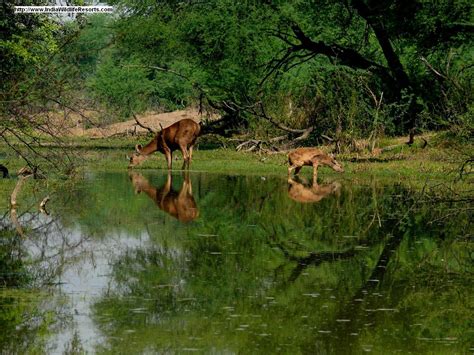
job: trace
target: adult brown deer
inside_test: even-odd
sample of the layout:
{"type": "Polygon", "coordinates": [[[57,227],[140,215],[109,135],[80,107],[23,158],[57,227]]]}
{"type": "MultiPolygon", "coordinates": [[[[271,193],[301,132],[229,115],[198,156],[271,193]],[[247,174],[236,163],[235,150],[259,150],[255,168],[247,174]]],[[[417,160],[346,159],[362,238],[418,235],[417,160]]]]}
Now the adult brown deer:
{"type": "Polygon", "coordinates": [[[299,148],[291,151],[288,155],[288,160],[289,164],[288,171],[288,177],[290,177],[292,170],[295,170],[295,175],[297,175],[300,171],[303,166],[313,166],[313,181],[316,182],[317,178],[317,173],[319,165],[325,165],[330,167],[334,170],[338,172],[344,172],[344,170],[340,163],[335,160],[334,155],[325,153],[321,150],[316,148],[299,148]]]}
{"type": "Polygon", "coordinates": [[[338,182],[333,182],[329,184],[321,185],[317,184],[317,182],[313,181],[312,185],[308,185],[293,179],[289,177],[288,182],[288,196],[292,199],[298,202],[305,203],[313,203],[318,202],[329,195],[334,194],[338,194],[341,188],[341,184],[338,182]]]}
{"type": "Polygon", "coordinates": [[[153,153],[157,151],[164,153],[167,161],[168,170],[172,170],[172,155],[173,151],[180,149],[184,160],[182,169],[189,168],[192,157],[193,147],[200,132],[200,125],[191,119],[183,119],[160,131],[156,135],[148,144],[143,147],[138,143],[135,148],[136,150],[129,159],[129,167],[133,167],[139,164],[149,157],[153,153]]]}
{"type": "Polygon", "coordinates": [[[157,188],[150,184],[148,180],[140,174],[129,170],[129,177],[134,187],[136,193],[144,192],[152,199],[159,208],[172,216],[182,222],[188,222],[196,219],[200,214],[192,194],[192,185],[189,177],[189,173],[184,173],[184,180],[179,193],[172,189],[172,177],[171,172],[168,172],[167,181],[162,187],[157,188]]]}

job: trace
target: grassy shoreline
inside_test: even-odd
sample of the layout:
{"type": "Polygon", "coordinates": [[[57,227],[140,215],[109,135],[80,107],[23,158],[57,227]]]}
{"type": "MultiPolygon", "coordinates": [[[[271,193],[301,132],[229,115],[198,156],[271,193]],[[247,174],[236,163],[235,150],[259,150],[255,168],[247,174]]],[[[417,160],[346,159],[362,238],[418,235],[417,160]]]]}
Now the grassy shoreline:
{"type": "MultiPolygon", "coordinates": [[[[441,134],[430,135],[430,144],[424,149],[418,143],[410,147],[402,144],[394,150],[374,156],[367,152],[363,153],[341,154],[336,158],[345,166],[345,174],[339,174],[326,167],[321,168],[319,177],[358,182],[374,179],[390,182],[401,181],[422,185],[427,181],[448,183],[459,179],[459,168],[466,157],[474,155],[474,145],[470,144],[459,145],[443,139],[441,134]]],[[[205,149],[210,147],[206,142],[200,144],[195,151],[191,168],[191,172],[198,172],[246,175],[279,176],[286,179],[287,169],[287,158],[285,153],[269,154],[238,152],[230,148],[205,149]]],[[[107,139],[91,139],[77,138],[67,139],[66,143],[75,157],[78,171],[111,171],[118,172],[127,170],[128,163],[126,156],[132,153],[134,145],[138,142],[144,143],[149,138],[141,137],[127,137],[107,139]]],[[[8,167],[13,176],[18,169],[26,164],[5,145],[0,145],[0,162],[8,167]]],[[[166,170],[164,155],[156,153],[136,169],[137,171],[166,170]]],[[[174,152],[173,170],[180,170],[182,163],[181,152],[174,152]]],[[[407,138],[388,138],[383,140],[383,146],[398,144],[407,138]]],[[[308,178],[311,174],[311,167],[304,167],[301,173],[308,178]]],[[[473,182],[471,176],[465,176],[463,183],[473,182]]],[[[55,148],[49,147],[39,148],[44,151],[55,148]]]]}

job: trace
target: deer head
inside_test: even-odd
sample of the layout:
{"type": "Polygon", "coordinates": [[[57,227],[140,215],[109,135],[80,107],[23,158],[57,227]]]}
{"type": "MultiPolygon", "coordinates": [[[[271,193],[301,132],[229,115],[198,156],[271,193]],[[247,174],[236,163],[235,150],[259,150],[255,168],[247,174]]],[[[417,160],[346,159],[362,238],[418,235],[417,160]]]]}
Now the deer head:
{"type": "Polygon", "coordinates": [[[315,158],[317,159],[319,164],[328,166],[337,172],[344,172],[344,170],[341,164],[335,159],[335,155],[333,154],[324,154],[322,155],[317,155],[315,158]]]}

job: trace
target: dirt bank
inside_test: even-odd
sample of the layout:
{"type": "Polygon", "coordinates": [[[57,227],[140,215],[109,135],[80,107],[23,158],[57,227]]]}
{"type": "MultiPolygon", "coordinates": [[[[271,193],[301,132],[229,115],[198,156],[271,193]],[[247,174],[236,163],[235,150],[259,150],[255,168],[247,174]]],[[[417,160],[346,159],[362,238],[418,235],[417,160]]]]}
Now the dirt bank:
{"type": "MultiPolygon", "coordinates": [[[[139,126],[134,119],[128,120],[128,121],[116,123],[101,127],[85,128],[86,125],[82,123],[82,120],[78,120],[76,126],[69,129],[67,135],[83,137],[100,138],[110,137],[120,135],[129,135],[142,134],[147,132],[147,130],[139,126]]],[[[186,109],[165,113],[156,113],[150,112],[136,116],[140,122],[140,123],[156,131],[160,131],[160,124],[165,128],[173,123],[185,118],[194,120],[199,123],[202,120],[216,118],[203,115],[201,115],[197,109],[186,109]]]]}

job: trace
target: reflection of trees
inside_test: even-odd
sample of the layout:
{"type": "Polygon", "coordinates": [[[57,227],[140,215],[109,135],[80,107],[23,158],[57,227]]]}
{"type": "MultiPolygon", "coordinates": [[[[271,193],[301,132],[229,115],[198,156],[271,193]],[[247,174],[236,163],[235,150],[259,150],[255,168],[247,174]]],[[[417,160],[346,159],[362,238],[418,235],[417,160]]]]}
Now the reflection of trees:
{"type": "MultiPolygon", "coordinates": [[[[362,328],[370,324],[375,325],[374,319],[367,319],[366,309],[372,307],[378,308],[373,304],[380,304],[380,293],[376,292],[378,285],[383,281],[388,270],[388,266],[392,258],[396,253],[405,234],[397,231],[404,214],[415,204],[409,192],[402,189],[391,193],[397,197],[382,202],[377,200],[373,203],[374,209],[374,217],[367,228],[362,228],[361,233],[367,233],[366,238],[356,239],[359,243],[348,250],[312,251],[306,252],[304,256],[295,256],[296,251],[291,251],[292,247],[283,241],[283,236],[277,243],[278,238],[273,230],[270,244],[276,246],[283,254],[287,263],[296,264],[287,279],[290,283],[295,282],[301,275],[303,271],[310,267],[317,268],[322,264],[341,263],[354,259],[353,261],[367,256],[367,250],[376,250],[381,243],[383,247],[377,258],[372,258],[372,269],[367,277],[363,275],[362,269],[358,271],[363,277],[356,277],[363,282],[357,287],[357,281],[345,287],[350,286],[352,290],[350,295],[344,295],[347,301],[342,301],[330,319],[315,319],[316,327],[325,332],[329,332],[333,334],[322,339],[317,332],[317,337],[312,336],[304,340],[300,346],[311,351],[321,350],[323,348],[330,352],[344,352],[348,349],[362,349],[356,336],[360,333],[362,328]],[[386,222],[378,228],[373,222],[376,212],[378,218],[386,222]],[[382,216],[378,216],[380,212],[379,207],[385,212],[382,216]],[[380,236],[389,235],[388,238],[380,240],[380,236]]],[[[373,193],[372,197],[376,199],[377,195],[373,193]]],[[[368,313],[369,318],[375,313],[368,313]]],[[[301,249],[301,244],[296,246],[301,249]]],[[[278,268],[284,268],[281,264],[278,268]]]]}
{"type": "MultiPolygon", "coordinates": [[[[327,198],[320,202],[316,209],[309,205],[298,208],[287,198],[284,185],[276,189],[280,181],[261,183],[247,182],[242,178],[214,182],[209,190],[199,182],[203,215],[196,231],[201,237],[194,236],[181,241],[180,249],[174,249],[174,243],[161,239],[159,247],[138,249],[114,262],[114,279],[118,284],[116,291],[97,305],[96,314],[115,314],[119,320],[127,314],[131,317],[126,324],[142,324],[143,317],[159,319],[163,322],[173,322],[174,317],[180,318],[185,310],[202,314],[212,314],[241,298],[246,300],[249,295],[263,295],[281,292],[292,284],[281,285],[279,278],[269,278],[272,272],[270,265],[297,264],[286,278],[295,281],[306,267],[331,262],[338,264],[359,255],[353,249],[361,242],[366,243],[365,238],[344,240],[334,245],[333,235],[347,234],[354,235],[371,207],[366,193],[360,194],[360,200],[355,199],[348,202],[351,197],[343,193],[340,198],[346,202],[343,206],[337,198],[327,198]],[[322,229],[314,225],[315,215],[322,220],[333,220],[340,209],[348,211],[357,207],[359,202],[362,208],[357,215],[348,213],[345,217],[347,224],[327,225],[322,229]],[[295,251],[288,248],[289,236],[293,234],[295,224],[299,230],[300,225],[307,226],[295,245],[299,248],[295,251]],[[267,226],[278,225],[276,240],[267,240],[267,226]],[[130,316],[130,309],[135,309],[145,307],[144,315],[139,314],[130,316]],[[322,251],[318,252],[311,251],[300,257],[302,248],[322,251]],[[137,305],[137,298],[141,300],[141,306],[137,305]],[[279,251],[288,250],[283,256],[279,251]],[[269,199],[269,191],[275,192],[269,199]],[[278,239],[285,239],[284,245],[278,239]],[[273,249],[275,245],[279,245],[278,250],[273,249]],[[181,299],[189,300],[183,303],[181,299]]],[[[105,326],[111,337],[117,337],[121,333],[122,320],[105,326]]],[[[262,299],[258,296],[249,306],[257,311],[261,306],[262,299]]],[[[370,236],[376,238],[376,224],[370,236]]]]}
{"type": "MultiPolygon", "coordinates": [[[[39,308],[42,297],[33,291],[27,290],[35,279],[29,264],[25,259],[26,252],[24,245],[24,239],[17,234],[15,228],[11,223],[9,217],[6,213],[0,221],[0,285],[0,323],[0,346],[3,353],[26,353],[33,345],[41,349],[44,345],[38,339],[38,335],[43,331],[47,323],[47,313],[39,308]]],[[[28,221],[34,220],[34,216],[27,216],[28,221]]]]}
{"type": "MultiPolygon", "coordinates": [[[[374,261],[370,272],[360,285],[352,291],[351,296],[341,304],[337,312],[328,320],[324,320],[318,324],[319,329],[330,330],[332,335],[323,339],[328,351],[342,353],[350,349],[371,350],[371,344],[368,348],[365,344],[378,343],[382,346],[379,350],[386,351],[387,344],[391,344],[394,349],[423,349],[419,343],[422,333],[427,340],[447,343],[454,341],[459,344],[465,344],[466,336],[453,337],[447,334],[464,334],[469,326],[469,316],[464,316],[465,302],[471,293],[466,291],[467,284],[451,291],[446,285],[454,280],[452,276],[442,282],[443,288],[440,293],[450,294],[449,299],[459,298],[463,304],[457,309],[450,310],[458,314],[465,320],[455,324],[454,329],[449,326],[442,326],[443,322],[453,317],[446,313],[438,323],[422,325],[417,329],[410,329],[403,326],[408,321],[411,326],[421,321],[417,313],[438,314],[440,308],[446,308],[447,304],[441,304],[439,309],[429,307],[428,299],[436,298],[432,285],[428,286],[419,281],[420,265],[433,255],[417,255],[416,249],[412,244],[411,251],[401,250],[402,244],[410,244],[412,238],[423,236],[435,236],[446,237],[446,225],[436,227],[432,224],[440,210],[444,210],[444,206],[439,206],[434,212],[433,205],[424,206],[419,200],[425,196],[401,190],[396,193],[390,213],[380,217],[384,222],[378,231],[379,235],[387,235],[380,242],[383,247],[374,261]],[[401,270],[400,258],[404,259],[412,253],[422,260],[418,263],[408,260],[407,266],[412,275],[407,277],[407,270],[401,270]],[[422,297],[419,304],[413,304],[410,299],[415,293],[422,297]],[[396,335],[380,330],[385,327],[392,327],[396,329],[396,335]],[[407,302],[414,311],[406,311],[407,302]],[[464,287],[464,297],[459,297],[459,293],[464,287]]],[[[336,261],[342,253],[311,253],[306,257],[293,258],[286,250],[282,250],[287,259],[298,263],[289,280],[294,281],[294,275],[300,276],[299,270],[305,268],[309,265],[317,266],[323,261],[336,261]]],[[[430,264],[426,270],[428,279],[439,279],[439,272],[430,264]]],[[[321,350],[321,342],[312,337],[305,347],[310,349],[319,343],[317,349],[321,350]]],[[[451,238],[459,232],[459,226],[455,222],[448,228],[451,238]]],[[[456,260],[461,273],[466,262],[457,256],[450,261],[456,260]]],[[[355,255],[350,251],[341,255],[349,257],[355,255]]],[[[434,241],[439,244],[439,239],[434,241]]]]}
{"type": "Polygon", "coordinates": [[[68,266],[76,262],[78,258],[83,257],[86,251],[84,245],[87,240],[79,235],[74,235],[64,229],[56,216],[49,216],[37,210],[37,204],[33,203],[23,208],[16,207],[13,214],[5,213],[0,220],[0,283],[2,287],[0,291],[0,346],[5,353],[26,353],[34,349],[41,352],[47,352],[51,350],[47,344],[47,335],[56,333],[60,328],[63,332],[70,323],[70,310],[64,302],[56,299],[39,290],[44,290],[55,285],[59,278],[68,266]]]}
{"type": "Polygon", "coordinates": [[[290,256],[286,250],[282,250],[286,257],[289,261],[293,261],[297,263],[296,267],[293,270],[289,278],[289,282],[295,281],[307,267],[311,266],[316,267],[325,262],[335,262],[351,258],[355,256],[355,250],[350,250],[343,252],[311,252],[308,256],[300,257],[290,256]]]}
{"type": "MultiPolygon", "coordinates": [[[[349,346],[362,350],[364,334],[379,332],[380,327],[395,328],[401,314],[371,310],[397,308],[413,290],[393,293],[391,301],[384,297],[393,283],[411,283],[410,279],[399,273],[401,258],[411,257],[406,262],[411,268],[426,253],[422,250],[412,256],[410,249],[400,247],[419,235],[429,238],[440,233],[425,226],[433,211],[428,208],[420,214],[412,191],[397,186],[383,190],[373,186],[370,194],[367,189],[345,188],[336,196],[324,198],[316,205],[299,205],[288,199],[283,186],[276,188],[276,184],[230,178],[215,182],[199,181],[198,194],[203,215],[191,236],[180,240],[179,248],[162,235],[159,244],[145,249],[139,248],[114,262],[114,278],[119,287],[96,305],[96,314],[114,314],[114,322],[102,325],[111,340],[123,336],[124,327],[133,327],[138,332],[127,335],[127,343],[137,341],[154,349],[175,349],[172,344],[186,342],[180,334],[197,334],[213,344],[218,340],[211,335],[216,331],[231,342],[237,342],[233,327],[243,322],[237,319],[233,322],[222,310],[232,306],[233,313],[259,315],[251,326],[257,327],[263,322],[271,327],[264,332],[273,334],[268,342],[249,334],[234,350],[250,349],[254,341],[270,352],[283,338],[313,353],[315,344],[330,351],[341,351],[349,346]],[[317,330],[332,330],[332,335],[325,337],[316,332],[303,332],[301,315],[312,314],[309,322],[317,330]],[[175,330],[168,339],[153,336],[164,328],[175,330]],[[329,316],[314,311],[325,304],[333,308],[329,316]],[[269,306],[267,296],[278,301],[271,313],[264,312],[269,306]],[[209,315],[221,327],[217,328],[203,318],[209,315]],[[282,331],[276,326],[282,318],[287,321],[282,331]],[[330,288],[335,300],[322,297],[330,288]],[[301,294],[313,295],[312,302],[302,299],[301,294]],[[132,314],[135,309],[144,311],[132,314]]],[[[112,348],[124,346],[124,341],[112,340],[112,348]]],[[[403,336],[413,339],[408,330],[403,336]]],[[[420,250],[416,243],[412,249],[420,250]]],[[[210,346],[205,340],[201,345],[210,346]]]]}

